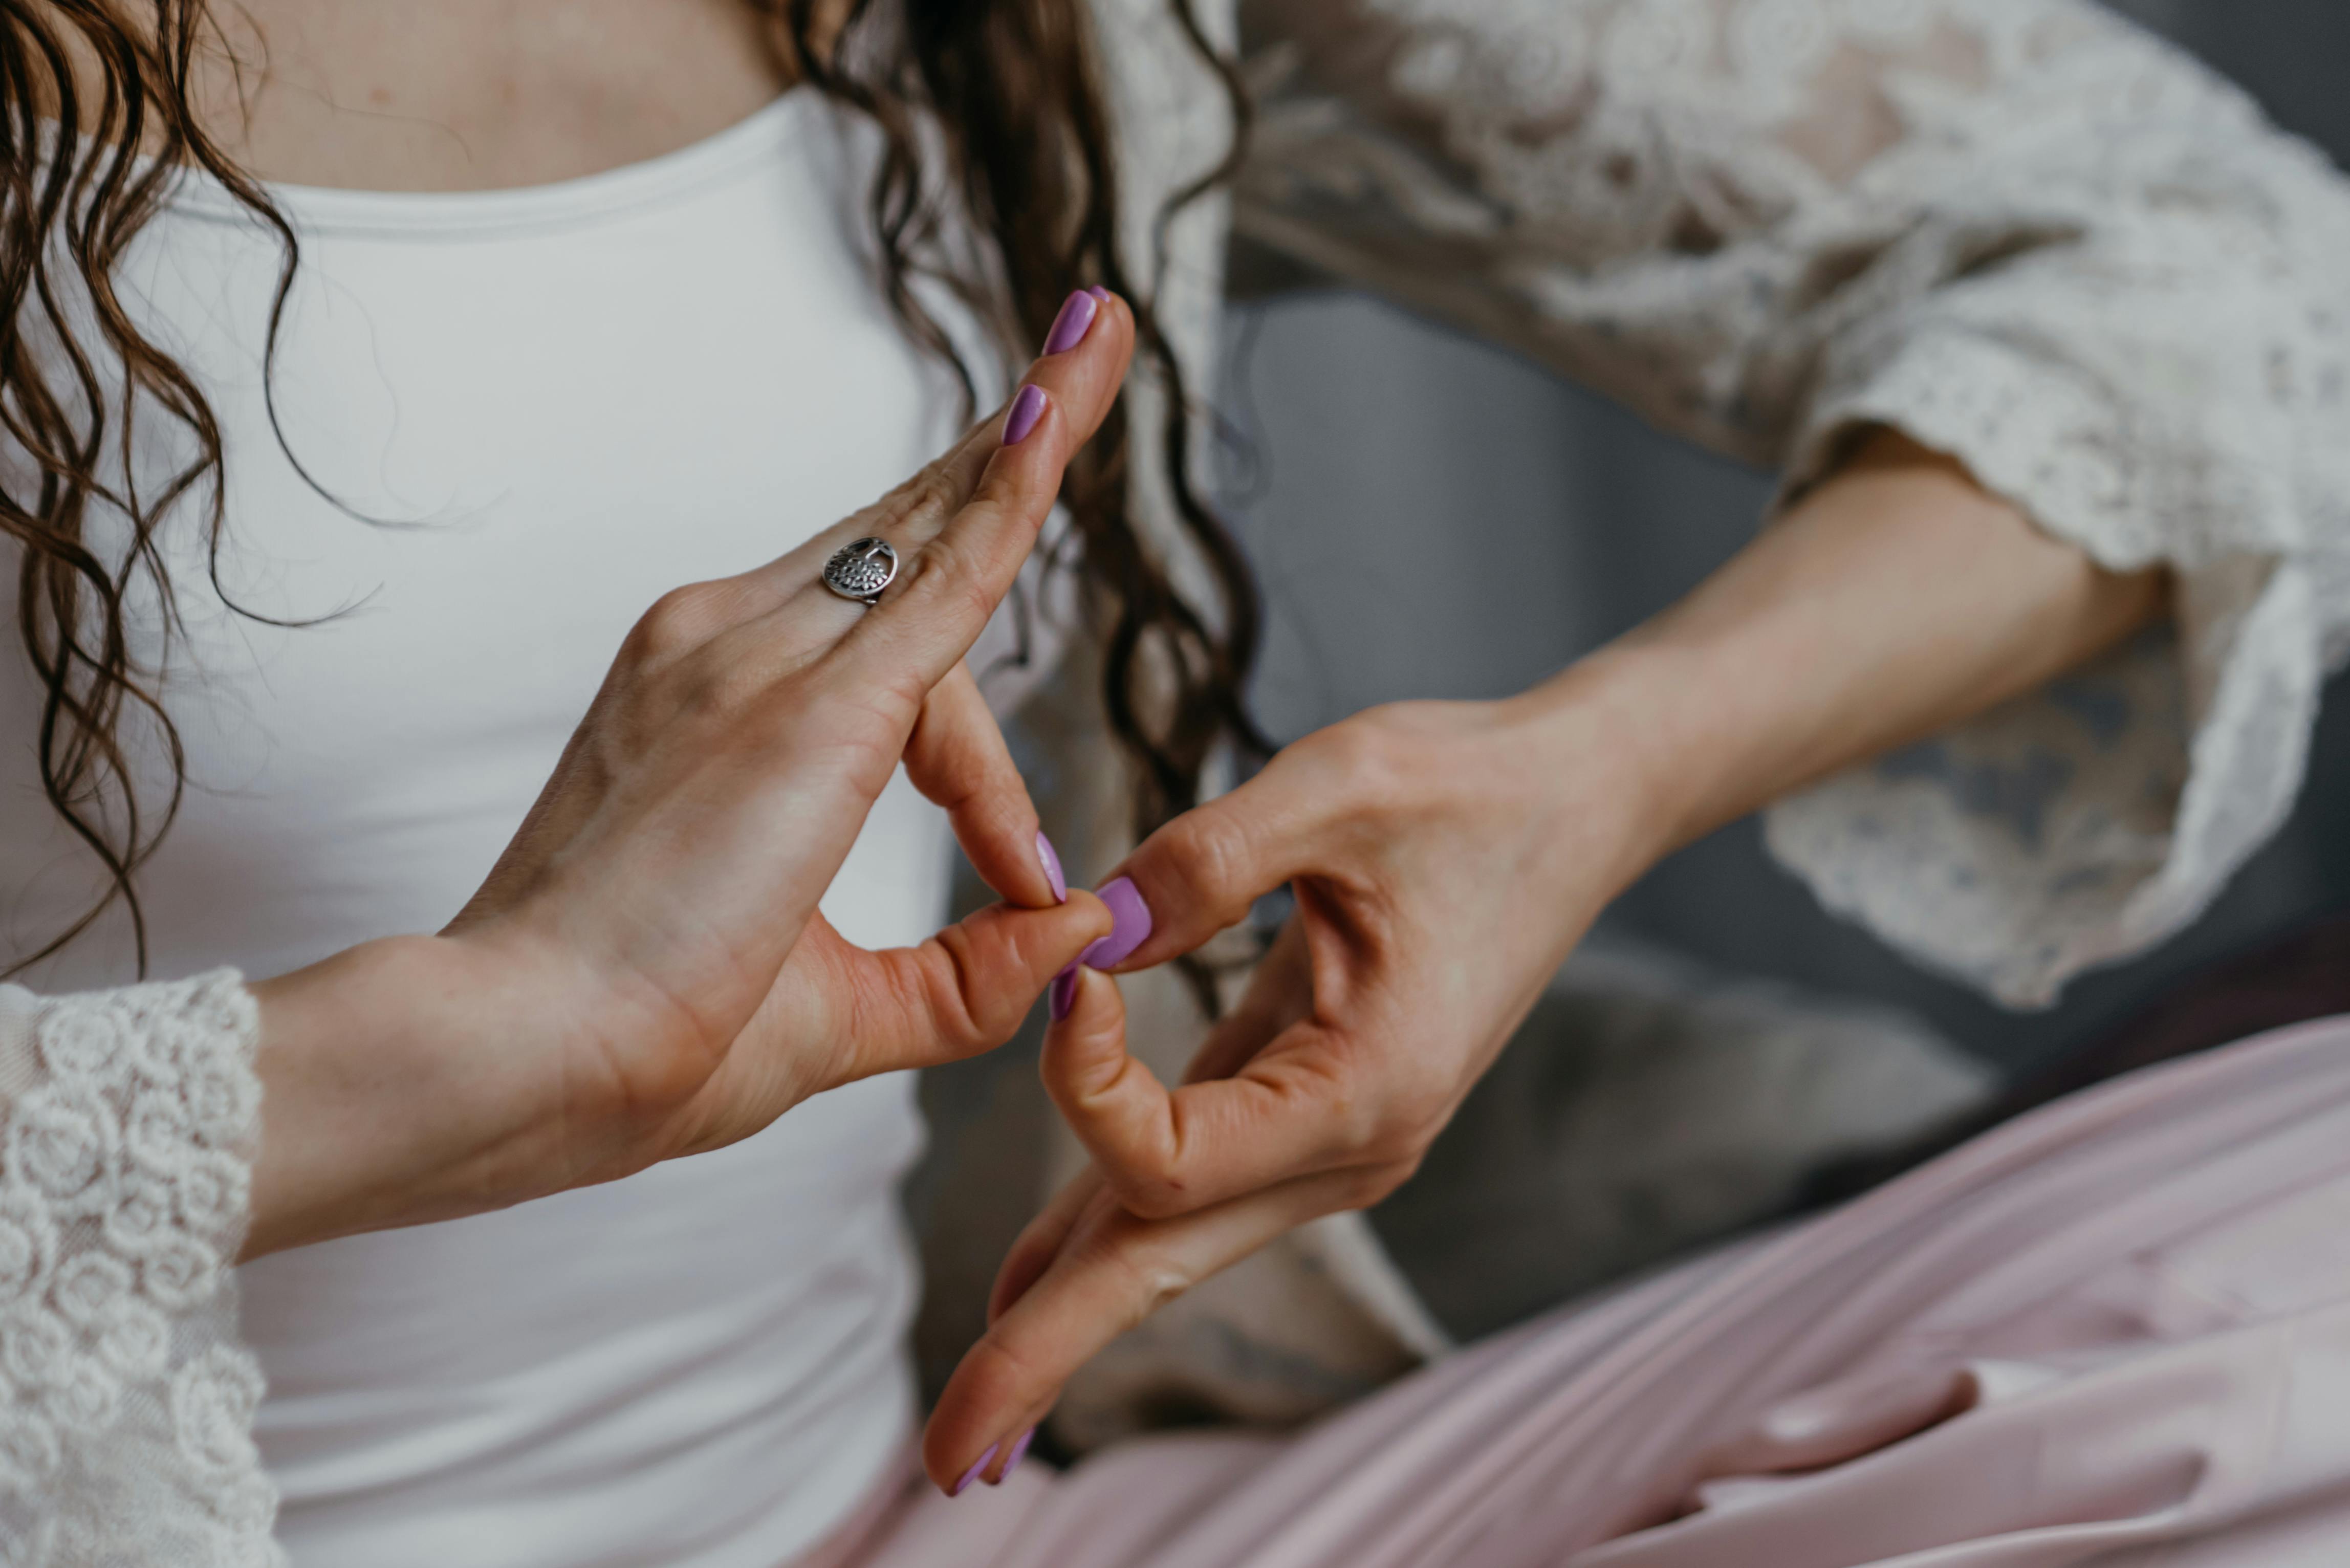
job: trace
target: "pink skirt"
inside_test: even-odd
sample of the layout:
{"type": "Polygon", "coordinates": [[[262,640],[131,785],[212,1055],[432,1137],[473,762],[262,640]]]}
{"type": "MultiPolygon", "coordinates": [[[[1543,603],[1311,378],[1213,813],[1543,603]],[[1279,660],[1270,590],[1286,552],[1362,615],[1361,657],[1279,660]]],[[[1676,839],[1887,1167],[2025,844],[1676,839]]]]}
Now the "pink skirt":
{"type": "Polygon", "coordinates": [[[919,1482],[896,1490],[806,1568],[1825,1568],[1881,1564],[2018,1568],[2342,1568],[2350,1563],[2350,1016],[2296,1027],[2097,1087],[2019,1119],[1836,1211],[1727,1249],[1474,1346],[1290,1437],[1175,1436],[1125,1443],[1060,1474],[1035,1463],[951,1502],[919,1482]]]}

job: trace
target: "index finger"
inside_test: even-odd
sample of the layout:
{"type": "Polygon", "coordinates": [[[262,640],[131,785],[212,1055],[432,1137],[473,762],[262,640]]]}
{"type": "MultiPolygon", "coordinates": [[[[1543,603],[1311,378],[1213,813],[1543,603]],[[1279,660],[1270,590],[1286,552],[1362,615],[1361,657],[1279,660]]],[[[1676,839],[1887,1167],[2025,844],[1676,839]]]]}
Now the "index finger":
{"type": "Polygon", "coordinates": [[[992,1450],[999,1450],[1050,1408],[1065,1382],[1112,1340],[1201,1281],[1230,1266],[1299,1224],[1373,1200],[1384,1186],[1374,1175],[1345,1172],[1303,1179],[1204,1211],[1170,1220],[1143,1220],[1096,1195],[1081,1208],[1063,1245],[1036,1280],[1004,1310],[962,1360],[932,1410],[922,1443],[925,1469],[949,1492],[992,1450]]]}
{"type": "Polygon", "coordinates": [[[1311,1017],[1289,1024],[1231,1077],[1191,1083],[1170,1091],[1125,1049],[1124,1010],[1114,980],[1092,970],[1079,969],[1067,1014],[1048,1025],[1040,1069],[1048,1093],[1123,1206],[1143,1218],[1162,1218],[1191,1211],[1299,1177],[1357,1165],[1375,1158],[1375,1128],[1364,1124],[1373,1099],[1357,1089],[1344,1049],[1325,1026],[1311,1017]]]}

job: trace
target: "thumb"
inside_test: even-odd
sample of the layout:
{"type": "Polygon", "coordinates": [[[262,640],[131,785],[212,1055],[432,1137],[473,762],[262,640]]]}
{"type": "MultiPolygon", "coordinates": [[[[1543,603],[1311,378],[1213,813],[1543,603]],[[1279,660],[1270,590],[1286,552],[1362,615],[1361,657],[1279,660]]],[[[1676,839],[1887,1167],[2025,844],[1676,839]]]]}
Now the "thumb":
{"type": "Polygon", "coordinates": [[[1284,753],[1254,779],[1168,822],[1149,837],[1102,886],[1128,880],[1149,916],[1142,942],[1100,967],[1117,973],[1146,969],[1181,956],[1248,917],[1256,898],[1316,869],[1334,805],[1319,774],[1297,765],[1284,753]]]}
{"type": "Polygon", "coordinates": [[[915,947],[869,952],[850,949],[844,952],[848,1042],[841,1083],[888,1072],[942,1064],[993,1050],[1012,1037],[1048,983],[1090,943],[1111,931],[1113,921],[1108,909],[1088,893],[1073,892],[1066,902],[1032,910],[1001,904],[983,909],[915,947]]]}

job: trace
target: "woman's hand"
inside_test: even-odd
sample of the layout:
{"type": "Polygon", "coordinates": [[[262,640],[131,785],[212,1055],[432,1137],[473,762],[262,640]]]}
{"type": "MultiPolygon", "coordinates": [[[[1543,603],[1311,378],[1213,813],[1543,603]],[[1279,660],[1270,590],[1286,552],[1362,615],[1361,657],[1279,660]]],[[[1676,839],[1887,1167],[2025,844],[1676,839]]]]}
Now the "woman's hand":
{"type": "Polygon", "coordinates": [[[2168,588],[2159,572],[2111,573],[2040,531],[1946,459],[1884,431],[1696,593],[1654,622],[1526,695],[1499,703],[1415,703],[1374,710],[1296,742],[1250,783],[1160,829],[1103,889],[1128,929],[1094,956],[1114,971],[1165,962],[1243,919],[1257,898],[1288,882],[1298,908],[1249,989],[1171,1093],[1126,1053],[1122,1012],[1107,976],[1085,971],[1057,989],[1043,1068],[1052,1095],[1094,1162],[1023,1235],[999,1276],[990,1327],[941,1396],[925,1441],[930,1474],[945,1481],[1037,1418],[1087,1357],[1168,1298],[1306,1219],[1377,1201],[1408,1175],[1600,909],[1663,853],[1825,773],[1931,732],[2046,680],[2162,613],[2168,588]]]}
{"type": "Polygon", "coordinates": [[[1120,1203],[1146,1220],[1186,1213],[1300,1178],[1346,1175],[1350,1190],[1379,1196],[1407,1177],[1601,907],[1649,860],[1659,826],[1646,821],[1635,774],[1577,724],[1564,724],[1524,703],[1418,703],[1377,708],[1298,741],[1250,782],[1161,828],[1121,868],[1152,917],[1149,936],[1112,967],[1121,971],[1166,961],[1242,920],[1263,894],[1287,884],[1296,909],[1235,1010],[1216,1027],[1172,1093],[1126,1052],[1118,1032],[1058,1030],[1043,1065],[1047,1086],[1120,1203]]]}
{"type": "Polygon", "coordinates": [[[1297,742],[1249,783],[1161,828],[1122,867],[1153,917],[1149,937],[1111,967],[1127,971],[1180,955],[1243,918],[1262,893],[1288,883],[1297,906],[1236,1007],[1218,1025],[1172,1092],[1126,1051],[1123,1006],[1110,976],[1085,968],[1058,988],[1042,1066],[1048,1091],[1095,1160],[1023,1233],[998,1275],[987,1334],[958,1370],[933,1417],[925,1450],[931,1475],[949,1485],[992,1443],[1004,1452],[1084,1361],[1159,1304],[1292,1228],[1325,1214],[1373,1205],[1408,1177],[1599,909],[1644,863],[1655,829],[1615,757],[1515,703],[1425,703],[1378,708],[1297,742]]]}
{"type": "Polygon", "coordinates": [[[1055,496],[1064,465],[1115,400],[1132,348],[1132,317],[1105,295],[1079,344],[1039,361],[1013,403],[890,496],[766,566],[666,595],[631,633],[539,800],[478,894],[441,936],[376,942],[264,986],[261,1066],[269,1098],[249,1253],[347,1231],[449,1217],[616,1176],[748,1136],[808,1096],[858,1077],[974,1054],[1007,1039],[1049,977],[1110,924],[1097,902],[1065,897],[1024,789],[962,659],[1014,579],[1055,496]],[[816,911],[870,808],[902,759],[914,784],[944,807],[974,867],[1006,900],[915,948],[874,953],[849,946],[816,911]],[[818,574],[834,549],[865,534],[890,540],[903,565],[879,607],[868,609],[831,594],[818,574]]]}

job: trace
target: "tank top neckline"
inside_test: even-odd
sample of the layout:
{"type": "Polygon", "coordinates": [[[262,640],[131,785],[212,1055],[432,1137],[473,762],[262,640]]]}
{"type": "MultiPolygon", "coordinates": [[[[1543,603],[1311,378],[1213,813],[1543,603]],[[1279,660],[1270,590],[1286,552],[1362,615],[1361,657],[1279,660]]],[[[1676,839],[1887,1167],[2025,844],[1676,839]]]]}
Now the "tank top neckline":
{"type": "MultiPolygon", "coordinates": [[[[822,103],[822,95],[796,85],[731,126],[675,151],[588,174],[543,184],[458,192],[395,192],[260,182],[299,235],[328,234],[414,240],[489,238],[592,225],[660,208],[771,162],[774,156],[803,137],[806,117],[822,103]]],[[[171,206],[190,215],[248,225],[256,221],[223,184],[201,170],[187,169],[171,195],[171,206]]]]}

